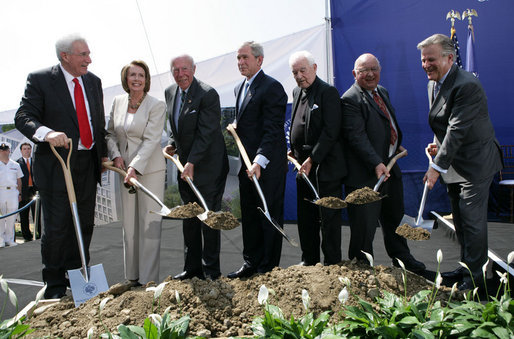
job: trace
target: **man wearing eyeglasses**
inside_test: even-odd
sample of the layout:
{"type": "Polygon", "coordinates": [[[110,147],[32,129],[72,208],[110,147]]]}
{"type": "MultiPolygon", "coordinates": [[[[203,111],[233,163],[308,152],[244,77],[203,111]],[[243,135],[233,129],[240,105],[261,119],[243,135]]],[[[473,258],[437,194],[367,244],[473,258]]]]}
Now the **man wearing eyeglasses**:
{"type": "Polygon", "coordinates": [[[425,265],[414,258],[411,254],[406,239],[396,234],[395,231],[404,214],[403,185],[399,165],[395,164],[390,171],[385,167],[391,157],[405,149],[401,146],[402,136],[388,92],[385,88],[379,85],[381,68],[379,61],[374,55],[367,53],[357,57],[352,73],[356,82],[342,95],[343,135],[346,144],[344,149],[347,163],[348,173],[344,180],[346,195],[362,187],[374,187],[381,175],[385,175],[385,180],[381,187],[380,192],[385,198],[375,202],[361,205],[348,205],[348,211],[351,235],[348,255],[350,259],[367,260],[362,251],[373,255],[372,244],[377,226],[381,224],[386,252],[393,260],[393,265],[399,266],[397,259],[402,261],[407,269],[418,274],[425,270],[425,265]]]}
{"type": "Polygon", "coordinates": [[[70,161],[70,169],[72,175],[87,263],[89,259],[89,247],[93,232],[97,182],[101,183],[102,161],[107,161],[102,83],[99,78],[87,70],[91,61],[89,48],[85,39],[77,35],[69,35],[58,40],[55,44],[59,65],[28,74],[24,96],[15,117],[16,128],[28,138],[35,142],[34,153],[34,181],[40,191],[44,223],[41,245],[43,268],[43,281],[48,285],[44,296],[48,299],[60,298],[64,296],[69,282],[65,275],[68,270],[78,268],[82,266],[69,202],[63,172],[57,158],[52,152],[49,145],[54,146],[65,160],[68,154],[64,149],[69,148],[68,139],[72,140],[73,150],[70,161]]]}

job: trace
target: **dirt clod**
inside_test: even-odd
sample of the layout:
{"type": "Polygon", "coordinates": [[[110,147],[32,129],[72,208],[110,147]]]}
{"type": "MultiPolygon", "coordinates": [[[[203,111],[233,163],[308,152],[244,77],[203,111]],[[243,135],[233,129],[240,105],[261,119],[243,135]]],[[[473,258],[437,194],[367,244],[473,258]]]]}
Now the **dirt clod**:
{"type": "Polygon", "coordinates": [[[345,198],[346,203],[355,204],[362,204],[374,202],[380,200],[381,198],[379,193],[375,191],[368,187],[364,187],[354,191],[347,195],[346,200],[345,198]]]}
{"type": "Polygon", "coordinates": [[[230,230],[236,228],[240,224],[238,220],[232,213],[222,211],[218,212],[208,211],[208,216],[204,223],[211,228],[218,230],[230,230]]]}
{"type": "Polygon", "coordinates": [[[168,215],[168,217],[182,219],[191,218],[196,216],[204,212],[204,209],[195,202],[191,203],[189,203],[185,205],[174,207],[168,215]]]}
{"type": "Polygon", "coordinates": [[[347,204],[342,199],[335,197],[323,197],[316,201],[315,203],[320,206],[328,208],[337,209],[341,209],[347,207],[347,204]]]}
{"type": "Polygon", "coordinates": [[[429,231],[420,227],[416,227],[414,228],[409,225],[405,223],[397,227],[396,231],[395,232],[399,235],[407,239],[411,240],[415,240],[419,241],[426,240],[430,239],[430,235],[431,235],[429,231]]]}

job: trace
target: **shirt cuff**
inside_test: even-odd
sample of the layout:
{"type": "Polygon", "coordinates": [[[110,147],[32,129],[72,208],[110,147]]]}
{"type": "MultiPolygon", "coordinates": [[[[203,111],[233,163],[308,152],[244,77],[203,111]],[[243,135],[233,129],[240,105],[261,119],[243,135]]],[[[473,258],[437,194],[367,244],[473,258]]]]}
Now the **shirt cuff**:
{"type": "Polygon", "coordinates": [[[431,167],[435,169],[437,171],[441,173],[447,173],[447,169],[443,169],[434,163],[431,163],[431,167]]]}
{"type": "Polygon", "coordinates": [[[260,154],[257,154],[253,161],[253,162],[259,164],[264,170],[269,162],[269,161],[266,157],[260,154]]]}
{"type": "Polygon", "coordinates": [[[50,132],[53,132],[53,130],[45,126],[42,126],[38,128],[33,136],[33,138],[40,142],[44,142],[45,140],[46,135],[50,132]]]}

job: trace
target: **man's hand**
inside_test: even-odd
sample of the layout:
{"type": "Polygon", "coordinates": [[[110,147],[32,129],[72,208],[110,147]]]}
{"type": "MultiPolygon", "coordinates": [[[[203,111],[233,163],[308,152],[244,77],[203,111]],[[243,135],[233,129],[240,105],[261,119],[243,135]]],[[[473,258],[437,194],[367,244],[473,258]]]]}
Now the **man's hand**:
{"type": "Polygon", "coordinates": [[[122,157],[117,157],[113,159],[113,163],[114,167],[116,167],[120,169],[124,170],[126,169],[124,161],[122,157]]]}
{"type": "Polygon", "coordinates": [[[431,190],[434,186],[438,179],[440,175],[440,173],[432,167],[430,166],[428,170],[424,176],[423,180],[424,184],[426,182],[428,182],[428,188],[431,190]]]}
{"type": "Polygon", "coordinates": [[[386,166],[382,163],[380,163],[375,167],[375,171],[377,179],[379,179],[384,173],[385,175],[384,183],[390,177],[390,173],[386,166]]]}
{"type": "Polygon", "coordinates": [[[309,156],[303,163],[299,171],[301,173],[303,172],[308,176],[312,167],[312,160],[309,156]]]}
{"type": "Polygon", "coordinates": [[[185,166],[184,165],[184,170],[181,175],[181,180],[182,178],[185,182],[186,181],[188,180],[185,178],[189,177],[192,181],[193,180],[194,172],[194,164],[187,162],[185,166]]]}
{"type": "Polygon", "coordinates": [[[163,150],[168,154],[171,156],[173,156],[175,154],[176,150],[175,146],[171,145],[167,145],[163,150]]]}
{"type": "Polygon", "coordinates": [[[429,154],[433,157],[435,157],[437,155],[438,149],[437,145],[434,143],[429,143],[427,146],[427,150],[429,154]]]}
{"type": "Polygon", "coordinates": [[[260,178],[261,170],[261,166],[257,163],[253,163],[250,169],[246,171],[248,175],[248,176],[251,180],[254,174],[258,180],[260,178]]]}
{"type": "Polygon", "coordinates": [[[136,171],[133,167],[129,167],[127,171],[127,174],[124,179],[124,183],[131,185],[133,185],[130,181],[130,179],[135,178],[133,179],[137,180],[137,176],[136,171]]]}
{"type": "Polygon", "coordinates": [[[64,147],[67,149],[69,148],[69,144],[67,135],[65,133],[61,132],[52,131],[47,133],[45,137],[45,141],[55,147],[64,147]]]}

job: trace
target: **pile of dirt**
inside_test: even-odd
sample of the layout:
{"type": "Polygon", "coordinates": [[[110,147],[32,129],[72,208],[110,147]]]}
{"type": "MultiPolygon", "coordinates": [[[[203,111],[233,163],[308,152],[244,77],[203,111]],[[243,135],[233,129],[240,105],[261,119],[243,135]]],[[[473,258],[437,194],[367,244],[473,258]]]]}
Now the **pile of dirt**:
{"type": "Polygon", "coordinates": [[[168,215],[168,217],[180,219],[192,218],[204,212],[205,210],[195,202],[191,203],[189,203],[185,205],[174,207],[168,215]]]}
{"type": "Polygon", "coordinates": [[[374,202],[380,200],[381,198],[379,193],[375,191],[368,187],[364,187],[356,190],[347,195],[346,199],[345,200],[346,203],[355,204],[364,204],[374,202]]]}
{"type": "Polygon", "coordinates": [[[221,211],[217,212],[209,211],[208,216],[204,223],[211,228],[218,230],[230,230],[236,228],[240,223],[238,219],[230,212],[221,211]]]}
{"type": "MultiPolygon", "coordinates": [[[[347,304],[357,305],[357,300],[352,294],[371,302],[381,291],[386,290],[404,296],[404,288],[400,268],[378,266],[374,269],[368,265],[355,260],[343,262],[339,265],[323,266],[319,264],[315,266],[292,266],[286,269],[278,268],[265,274],[259,274],[247,279],[230,279],[223,277],[215,281],[194,279],[181,281],[169,278],[159,301],[153,300],[154,292],[146,291],[146,287],[156,285],[150,282],[147,286],[118,291],[110,290],[75,308],[71,296],[66,297],[46,310],[32,316],[28,321],[29,325],[37,330],[28,337],[37,338],[46,336],[68,338],[84,338],[89,328],[94,328],[94,338],[105,331],[104,327],[116,334],[118,324],[142,326],[145,318],[152,313],[162,313],[169,306],[172,319],[178,319],[186,314],[190,316],[189,336],[222,337],[252,335],[251,322],[257,316],[263,316],[263,306],[259,304],[257,299],[260,286],[264,284],[270,291],[269,303],[280,307],[286,317],[300,317],[306,313],[303,307],[301,297],[303,288],[307,290],[311,298],[310,311],[317,315],[326,310],[331,310],[333,323],[339,321],[341,305],[337,297],[343,286],[338,277],[347,277],[351,282],[351,292],[347,304]],[[100,315],[99,308],[100,301],[109,296],[110,298],[100,315]],[[179,300],[175,299],[178,291],[179,300]]],[[[432,287],[423,277],[407,273],[407,295],[411,296],[421,290],[432,287]]],[[[450,289],[444,288],[438,294],[442,300],[448,300],[450,289]]]]}
{"type": "Polygon", "coordinates": [[[339,198],[335,197],[323,197],[316,201],[315,203],[323,207],[335,209],[341,209],[347,207],[347,206],[346,202],[339,198]]]}
{"type": "Polygon", "coordinates": [[[398,226],[395,232],[399,235],[407,239],[411,240],[415,240],[419,241],[426,240],[430,239],[430,232],[425,229],[421,227],[416,227],[414,228],[407,224],[403,224],[399,226],[398,226]]]}

